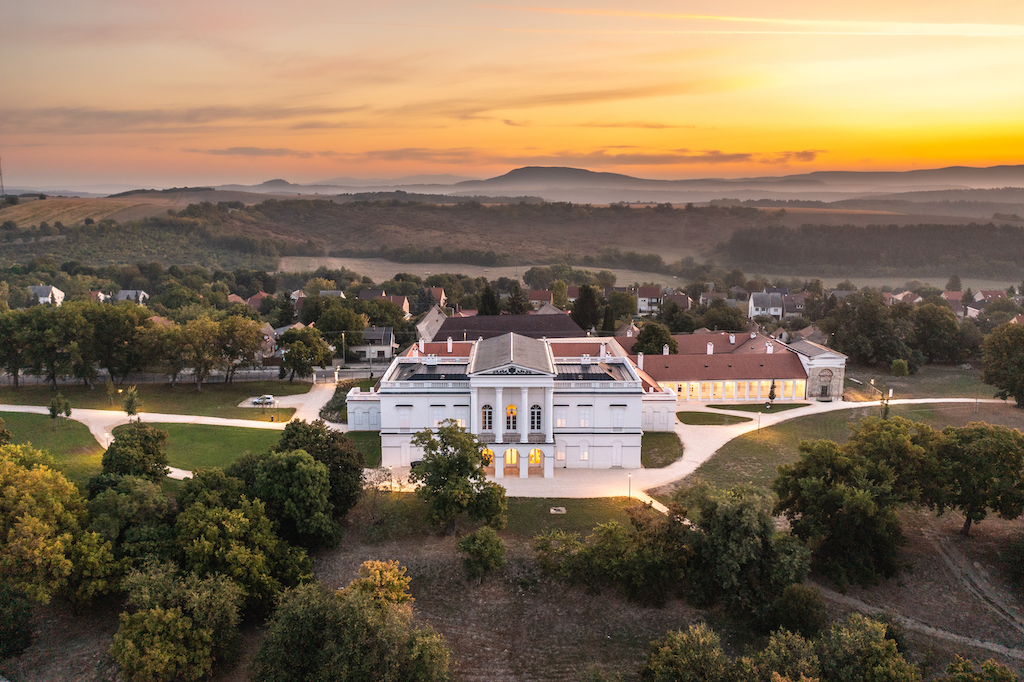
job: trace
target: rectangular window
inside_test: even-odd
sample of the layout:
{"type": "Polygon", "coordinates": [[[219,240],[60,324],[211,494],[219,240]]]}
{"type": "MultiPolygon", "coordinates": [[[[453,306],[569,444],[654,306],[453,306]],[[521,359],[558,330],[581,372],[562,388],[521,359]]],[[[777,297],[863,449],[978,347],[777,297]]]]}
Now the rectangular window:
{"type": "Polygon", "coordinates": [[[746,399],[747,395],[747,382],[738,382],[736,386],[736,399],[741,400],[746,399]]]}
{"type": "Polygon", "coordinates": [[[699,396],[700,384],[697,382],[691,382],[689,385],[689,400],[699,400],[699,396]]]}
{"type": "Polygon", "coordinates": [[[380,417],[379,413],[375,411],[371,411],[369,415],[369,422],[371,427],[375,426],[379,428],[380,417]]]}
{"type": "Polygon", "coordinates": [[[794,383],[791,379],[784,382],[783,393],[782,397],[789,398],[793,398],[793,389],[794,383]]]}
{"type": "Polygon", "coordinates": [[[805,380],[796,380],[795,387],[794,398],[801,399],[805,398],[806,384],[805,380]]]}
{"type": "Polygon", "coordinates": [[[565,428],[567,424],[567,407],[555,407],[555,426],[559,428],[565,428]]]}
{"type": "Polygon", "coordinates": [[[621,430],[624,425],[624,417],[625,409],[621,407],[612,407],[612,425],[614,429],[621,430]]]}
{"type": "Polygon", "coordinates": [[[771,381],[760,381],[761,387],[760,397],[763,399],[767,399],[770,393],[770,387],[771,381]]]}
{"type": "Polygon", "coordinates": [[[711,400],[711,390],[712,386],[710,382],[701,382],[701,400],[706,401],[711,400]]]}
{"type": "Polygon", "coordinates": [[[734,399],[735,389],[735,382],[726,382],[724,390],[724,399],[729,400],[734,399]]]}
{"type": "Polygon", "coordinates": [[[589,446],[586,444],[580,444],[580,461],[589,461],[589,446]]]}
{"type": "Polygon", "coordinates": [[[432,406],[432,417],[433,427],[435,428],[439,427],[444,419],[444,407],[436,406],[432,406]]]}
{"type": "Polygon", "coordinates": [[[713,382],[713,400],[721,400],[723,393],[723,382],[713,382]]]}
{"type": "Polygon", "coordinates": [[[354,411],[354,423],[357,425],[361,425],[363,422],[363,415],[362,411],[354,411]]]}
{"type": "Polygon", "coordinates": [[[592,407],[588,406],[579,406],[579,424],[581,428],[588,428],[591,426],[592,412],[592,407]]]}
{"type": "Polygon", "coordinates": [[[556,453],[556,460],[561,461],[565,461],[566,457],[566,453],[564,447],[565,446],[560,446],[556,453]]]}
{"type": "Polygon", "coordinates": [[[410,429],[410,414],[411,410],[407,407],[399,408],[399,425],[401,429],[406,430],[410,429]]]}
{"type": "Polygon", "coordinates": [[[456,420],[459,426],[463,428],[467,428],[469,408],[467,407],[461,406],[456,408],[456,420]]]}

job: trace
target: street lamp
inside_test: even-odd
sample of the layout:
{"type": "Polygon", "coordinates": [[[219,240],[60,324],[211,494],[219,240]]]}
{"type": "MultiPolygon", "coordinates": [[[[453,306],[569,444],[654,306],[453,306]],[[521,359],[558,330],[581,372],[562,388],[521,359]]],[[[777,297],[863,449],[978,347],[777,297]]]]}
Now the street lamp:
{"type": "Polygon", "coordinates": [[[628,496],[630,500],[631,498],[631,478],[632,476],[630,472],[628,475],[628,496]]]}

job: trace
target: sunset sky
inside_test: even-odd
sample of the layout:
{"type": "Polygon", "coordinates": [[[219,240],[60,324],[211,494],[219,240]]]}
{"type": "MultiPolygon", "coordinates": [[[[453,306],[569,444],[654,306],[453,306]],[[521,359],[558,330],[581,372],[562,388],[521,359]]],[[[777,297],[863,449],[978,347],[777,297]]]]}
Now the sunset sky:
{"type": "Polygon", "coordinates": [[[37,0],[7,3],[0,29],[0,156],[7,186],[82,186],[109,183],[161,186],[259,182],[276,177],[307,183],[341,176],[390,178],[420,173],[488,177],[525,165],[565,165],[653,178],[736,177],[838,169],[899,170],[957,165],[981,166],[1024,163],[1024,4],[1017,0],[874,0],[842,3],[734,0],[696,2],[581,0],[547,3],[380,0],[376,2],[153,0],[37,0]]]}

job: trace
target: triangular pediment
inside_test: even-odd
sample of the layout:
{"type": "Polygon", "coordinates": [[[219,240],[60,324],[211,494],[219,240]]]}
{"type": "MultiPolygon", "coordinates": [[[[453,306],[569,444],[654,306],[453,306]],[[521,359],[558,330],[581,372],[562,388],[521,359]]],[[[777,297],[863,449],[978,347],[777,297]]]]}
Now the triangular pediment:
{"type": "Polygon", "coordinates": [[[481,372],[476,375],[481,376],[552,376],[549,374],[545,373],[529,368],[514,364],[509,364],[504,366],[481,372]]]}

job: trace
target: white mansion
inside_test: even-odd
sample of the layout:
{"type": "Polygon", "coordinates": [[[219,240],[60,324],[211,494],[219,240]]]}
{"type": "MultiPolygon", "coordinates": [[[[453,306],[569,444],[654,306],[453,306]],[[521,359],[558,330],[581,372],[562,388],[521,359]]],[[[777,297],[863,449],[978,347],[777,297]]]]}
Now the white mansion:
{"type": "Polygon", "coordinates": [[[410,442],[415,433],[452,418],[485,444],[492,458],[495,479],[508,474],[528,477],[532,472],[552,478],[555,468],[639,468],[642,431],[673,431],[676,395],[641,373],[614,339],[585,338],[537,339],[509,333],[476,341],[420,342],[393,361],[382,377],[378,388],[368,393],[354,387],[347,395],[350,430],[381,430],[382,466],[406,466],[422,457],[422,452],[410,442]]]}

